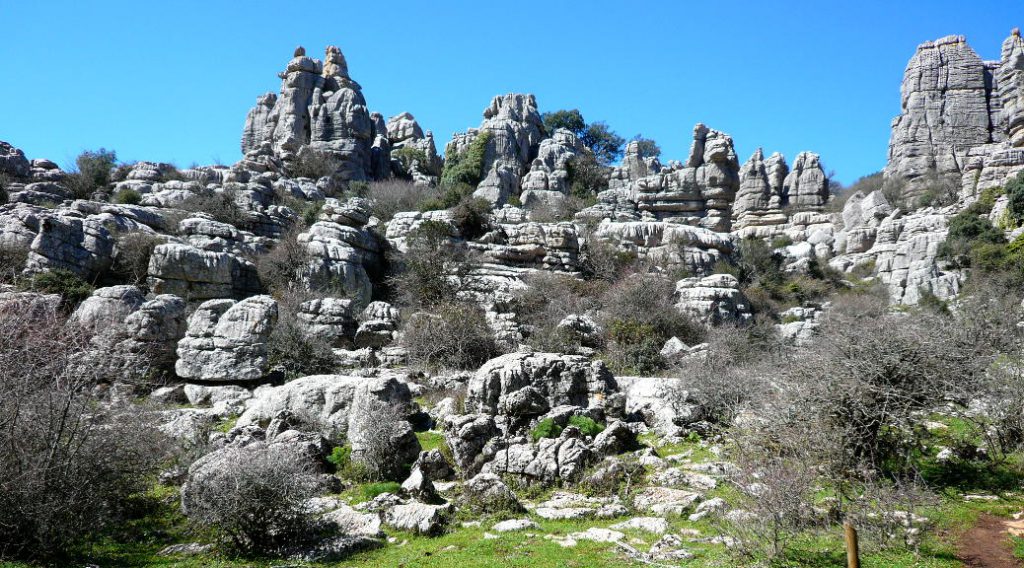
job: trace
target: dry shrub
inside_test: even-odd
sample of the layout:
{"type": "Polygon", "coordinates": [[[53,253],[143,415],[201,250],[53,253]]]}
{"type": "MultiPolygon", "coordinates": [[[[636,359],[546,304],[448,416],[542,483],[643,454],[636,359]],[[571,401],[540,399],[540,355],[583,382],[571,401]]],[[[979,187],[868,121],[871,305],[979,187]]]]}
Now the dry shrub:
{"type": "Polygon", "coordinates": [[[139,409],[129,405],[119,406],[95,399],[90,393],[101,376],[103,366],[92,364],[96,359],[80,357],[91,347],[90,338],[75,326],[64,326],[60,315],[36,310],[31,313],[0,313],[0,405],[0,471],[4,472],[0,479],[0,557],[42,557],[61,554],[96,537],[127,516],[131,497],[145,488],[158,463],[168,454],[168,447],[139,409]]]}
{"type": "Polygon", "coordinates": [[[370,182],[366,197],[373,202],[372,209],[373,215],[383,221],[390,221],[398,212],[418,211],[421,201],[437,196],[437,189],[423,187],[408,181],[395,179],[370,182]]]}
{"type": "Polygon", "coordinates": [[[252,225],[253,220],[247,211],[239,204],[235,190],[223,190],[221,191],[207,191],[191,196],[182,203],[178,208],[186,211],[209,214],[216,221],[228,224],[242,230],[248,230],[252,225]]]}
{"type": "Polygon", "coordinates": [[[146,286],[150,259],[154,247],[166,241],[163,237],[154,234],[141,232],[132,232],[116,235],[113,262],[110,269],[111,275],[118,282],[141,286],[146,286]]]}
{"type": "Polygon", "coordinates": [[[581,346],[577,338],[557,326],[566,317],[573,314],[581,315],[596,311],[600,305],[599,298],[608,284],[602,281],[583,281],[568,275],[549,272],[538,272],[527,277],[526,281],[527,287],[517,293],[509,309],[516,314],[526,336],[526,340],[532,348],[542,351],[566,353],[576,353],[581,346]]]}
{"type": "Polygon", "coordinates": [[[475,369],[491,358],[498,356],[500,352],[483,310],[474,305],[453,302],[436,306],[431,313],[420,312],[407,319],[402,331],[402,344],[406,347],[410,363],[415,366],[436,369],[475,369]]]}
{"type": "Polygon", "coordinates": [[[213,531],[226,544],[238,552],[253,554],[272,552],[294,542],[298,538],[306,536],[312,525],[307,500],[318,493],[318,477],[308,459],[289,447],[271,445],[257,452],[246,448],[229,448],[221,451],[227,454],[218,457],[219,467],[202,468],[202,474],[192,476],[183,497],[183,508],[190,521],[199,528],[213,531]]]}
{"type": "Polygon", "coordinates": [[[299,229],[295,228],[284,234],[272,249],[256,258],[255,262],[260,282],[267,291],[276,297],[280,297],[303,290],[305,286],[303,277],[309,265],[309,253],[305,246],[298,241],[299,229]]]}
{"type": "Polygon", "coordinates": [[[21,274],[25,267],[29,253],[28,248],[14,245],[0,245],[0,284],[14,284],[21,274]]]}
{"type": "Polygon", "coordinates": [[[315,179],[334,175],[341,165],[339,160],[329,152],[316,150],[305,145],[288,165],[289,177],[315,179]]]}

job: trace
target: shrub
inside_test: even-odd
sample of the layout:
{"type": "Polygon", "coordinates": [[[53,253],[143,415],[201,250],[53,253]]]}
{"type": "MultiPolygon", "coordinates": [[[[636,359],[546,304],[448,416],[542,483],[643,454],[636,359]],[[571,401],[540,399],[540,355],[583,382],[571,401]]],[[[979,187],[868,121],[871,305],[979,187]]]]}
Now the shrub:
{"type": "Polygon", "coordinates": [[[787,235],[782,235],[775,238],[771,241],[771,248],[774,249],[784,248],[793,244],[792,238],[787,235]]]}
{"type": "Polygon", "coordinates": [[[500,353],[492,331],[483,312],[478,306],[453,302],[436,306],[433,310],[436,314],[418,313],[409,318],[404,326],[402,343],[406,347],[411,365],[430,368],[475,369],[500,353]]]}
{"type": "Polygon", "coordinates": [[[130,405],[115,405],[95,399],[92,390],[102,377],[99,366],[81,356],[92,348],[89,336],[76,326],[65,326],[61,317],[51,313],[10,313],[0,314],[0,391],[0,469],[4,474],[0,478],[0,559],[16,557],[38,559],[66,553],[87,544],[129,515],[133,496],[146,488],[159,463],[170,454],[166,440],[146,421],[144,412],[130,405]]]}
{"type": "Polygon", "coordinates": [[[112,275],[117,281],[138,286],[146,286],[150,259],[154,247],[164,242],[163,238],[157,235],[141,232],[119,233],[115,238],[113,261],[110,270],[112,275]]]}
{"type": "Polygon", "coordinates": [[[462,237],[469,241],[480,237],[490,229],[490,222],[489,213],[491,209],[489,202],[484,199],[470,197],[463,200],[451,210],[453,224],[458,228],[462,237]]]}
{"type": "Polygon", "coordinates": [[[118,204],[131,205],[136,205],[140,203],[142,199],[141,194],[136,190],[129,188],[123,188],[116,193],[114,197],[114,202],[118,204]]]}
{"type": "Polygon", "coordinates": [[[598,161],[593,153],[586,152],[570,159],[566,164],[570,194],[584,201],[585,207],[596,203],[596,194],[608,188],[608,181],[607,170],[598,161]]]}
{"type": "Polygon", "coordinates": [[[582,269],[586,277],[610,282],[618,279],[624,274],[638,268],[639,261],[635,252],[621,249],[610,243],[597,239],[590,238],[585,240],[585,246],[583,250],[582,269]]]}
{"type": "Polygon", "coordinates": [[[463,152],[459,153],[452,151],[447,152],[443,171],[441,177],[441,185],[448,187],[452,187],[460,185],[466,185],[475,188],[486,174],[484,168],[488,144],[493,136],[488,130],[478,134],[475,138],[463,152]]]}
{"type": "Polygon", "coordinates": [[[1008,204],[1007,210],[1013,220],[1018,224],[1024,223],[1024,172],[1021,172],[1010,182],[1006,185],[1005,190],[1008,197],[1008,204]]]}
{"type": "Polygon", "coordinates": [[[302,301],[316,297],[311,294],[293,292],[278,294],[278,320],[267,341],[268,361],[271,369],[282,373],[287,380],[311,375],[332,373],[337,366],[332,346],[328,340],[307,333],[305,327],[296,316],[302,301]]]}
{"type": "Polygon", "coordinates": [[[217,468],[205,468],[202,475],[195,475],[189,480],[187,493],[183,497],[183,507],[188,518],[198,528],[211,531],[235,551],[248,554],[272,552],[306,534],[311,529],[310,515],[306,501],[318,493],[318,479],[307,458],[287,447],[271,445],[259,451],[249,451],[244,448],[229,448],[221,451],[226,452],[217,468]]]}
{"type": "Polygon", "coordinates": [[[406,175],[410,175],[415,161],[422,165],[426,165],[427,159],[426,155],[424,151],[410,146],[400,148],[396,149],[391,152],[391,158],[400,162],[402,168],[406,175]]]}
{"type": "Polygon", "coordinates": [[[209,215],[216,221],[228,224],[245,231],[252,226],[252,219],[249,214],[239,203],[235,191],[231,190],[222,191],[206,191],[188,198],[178,207],[186,211],[205,213],[209,215]]]}
{"type": "Polygon", "coordinates": [[[390,277],[390,284],[394,289],[398,300],[402,305],[415,308],[423,308],[437,305],[450,301],[456,297],[457,287],[452,278],[469,270],[464,250],[455,246],[449,239],[450,228],[446,223],[428,220],[422,223],[407,238],[407,251],[403,254],[390,256],[391,265],[395,273],[390,277]]]}
{"type": "Polygon", "coordinates": [[[305,145],[295,156],[287,168],[290,177],[317,179],[334,175],[341,165],[340,161],[330,152],[313,149],[305,145]]]}
{"type": "Polygon", "coordinates": [[[5,173],[0,173],[0,205],[8,204],[9,198],[8,187],[10,184],[10,180],[9,176],[5,173]]]}
{"type": "Polygon", "coordinates": [[[605,427],[587,416],[577,415],[569,417],[568,424],[577,427],[583,435],[592,437],[597,435],[605,429],[605,427]]]}
{"type": "Polygon", "coordinates": [[[304,289],[303,277],[310,260],[308,250],[298,240],[299,230],[293,229],[281,237],[277,244],[267,252],[257,257],[255,262],[259,279],[263,287],[274,296],[280,297],[288,293],[304,289]]]}
{"type": "Polygon", "coordinates": [[[352,448],[348,445],[343,446],[337,446],[332,449],[332,453],[327,457],[327,461],[335,466],[337,470],[342,470],[350,464],[351,460],[352,448]]]}
{"type": "MultiPolygon", "coordinates": [[[[596,311],[599,305],[598,299],[605,285],[604,281],[586,282],[563,274],[541,271],[526,278],[526,287],[516,293],[507,309],[515,314],[532,349],[546,352],[577,353],[581,346],[581,336],[557,326],[565,317],[596,311]]],[[[587,347],[599,347],[599,344],[588,344],[587,347]]]]}
{"type": "Polygon", "coordinates": [[[5,284],[15,284],[20,276],[25,267],[29,253],[28,248],[14,245],[0,245],[0,283],[5,284]]]}
{"type": "Polygon", "coordinates": [[[88,199],[97,189],[105,186],[110,183],[112,172],[116,163],[116,152],[101,148],[96,151],[85,151],[76,158],[76,171],[69,174],[65,177],[64,182],[72,192],[75,198],[82,199],[88,199]]]}
{"type": "Polygon", "coordinates": [[[69,269],[56,269],[49,271],[36,273],[27,281],[27,289],[37,292],[52,294],[60,294],[65,305],[69,307],[75,306],[92,294],[94,287],[69,269]]]}
{"type": "Polygon", "coordinates": [[[550,418],[546,418],[538,422],[538,423],[530,432],[531,437],[535,443],[536,442],[544,438],[557,438],[561,433],[563,428],[556,423],[550,418]]]}
{"type": "Polygon", "coordinates": [[[420,203],[428,199],[436,198],[437,193],[435,189],[422,187],[408,181],[390,179],[370,182],[366,197],[372,201],[372,211],[374,216],[385,222],[390,221],[397,212],[418,211],[420,203]]]}
{"type": "Polygon", "coordinates": [[[921,194],[916,201],[916,207],[925,207],[929,206],[940,207],[951,205],[957,202],[959,198],[960,184],[959,176],[942,176],[932,175],[924,182],[925,186],[921,194]]]}

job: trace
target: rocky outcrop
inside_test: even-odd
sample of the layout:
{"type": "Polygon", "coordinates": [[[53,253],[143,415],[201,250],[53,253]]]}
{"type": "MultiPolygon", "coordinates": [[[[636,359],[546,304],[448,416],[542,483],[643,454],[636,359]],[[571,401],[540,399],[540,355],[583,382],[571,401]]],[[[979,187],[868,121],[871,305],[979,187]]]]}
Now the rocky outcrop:
{"type": "Polygon", "coordinates": [[[77,307],[71,316],[70,321],[94,333],[108,332],[121,325],[126,317],[142,306],[146,299],[142,291],[137,286],[123,285],[97,289],[77,307]]]}
{"type": "Polygon", "coordinates": [[[715,274],[702,278],[687,278],[676,282],[676,307],[681,313],[689,315],[699,321],[710,324],[733,323],[744,323],[753,318],[749,302],[740,289],[739,281],[731,274],[715,274]]]}
{"type": "Polygon", "coordinates": [[[345,298],[324,298],[309,300],[301,304],[296,317],[308,335],[319,338],[337,347],[351,347],[358,325],[353,310],[353,303],[351,299],[345,298]]]}
{"type": "Polygon", "coordinates": [[[543,353],[511,353],[491,360],[484,364],[469,382],[466,403],[467,411],[518,417],[544,414],[548,409],[561,405],[601,408],[615,414],[615,379],[601,361],[589,361],[586,357],[543,353]]]}
{"type": "Polygon", "coordinates": [[[339,163],[335,176],[344,181],[368,179],[371,172],[371,147],[373,143],[373,126],[360,86],[349,77],[346,59],[336,46],[326,48],[324,62],[307,57],[303,48],[299,47],[281,75],[282,83],[279,95],[269,94],[261,96],[247,117],[242,136],[242,152],[247,155],[265,143],[270,144],[275,156],[289,160],[305,147],[332,155],[339,163]]]}
{"type": "Polygon", "coordinates": [[[30,175],[32,167],[25,155],[21,150],[4,141],[0,141],[0,174],[5,174],[12,177],[19,178],[24,178],[30,175]]]}
{"type": "Polygon", "coordinates": [[[429,130],[425,133],[411,113],[404,112],[389,119],[383,131],[391,155],[389,168],[395,175],[412,178],[417,184],[434,185],[442,171],[443,163],[437,152],[433,135],[429,130]]]}
{"type": "Polygon", "coordinates": [[[239,302],[227,299],[205,301],[189,318],[187,335],[178,343],[177,353],[179,357],[175,369],[178,375],[187,379],[222,382],[255,380],[264,377],[268,373],[267,340],[277,320],[277,303],[268,296],[255,296],[239,302]]]}
{"type": "Polygon", "coordinates": [[[937,178],[951,177],[960,180],[964,193],[969,196],[987,188],[1001,185],[1024,166],[1024,79],[1024,45],[1017,29],[1003,42],[1000,61],[983,62],[961,36],[950,36],[921,44],[907,66],[902,86],[902,114],[893,121],[886,178],[896,183],[907,183],[906,195],[917,196],[937,178]]]}
{"type": "Polygon", "coordinates": [[[477,187],[474,196],[485,199],[494,204],[504,204],[511,196],[519,194],[521,179],[538,151],[538,146],[543,138],[544,128],[535,97],[529,94],[511,94],[496,96],[483,114],[484,119],[479,128],[456,134],[446,147],[446,156],[453,156],[463,153],[477,137],[486,132],[490,135],[487,145],[483,167],[484,178],[477,187]]]}
{"type": "Polygon", "coordinates": [[[829,196],[829,186],[827,177],[821,166],[819,155],[811,152],[801,152],[797,156],[789,173],[784,179],[782,193],[782,205],[789,205],[799,208],[818,207],[825,204],[829,196]]]}
{"type": "Polygon", "coordinates": [[[546,207],[558,208],[570,192],[569,163],[572,159],[586,151],[576,135],[566,129],[557,129],[551,137],[543,140],[540,144],[537,155],[531,164],[529,172],[523,177],[520,200],[524,208],[529,209],[546,207]]]}
{"type": "Polygon", "coordinates": [[[310,258],[303,275],[311,289],[332,289],[342,292],[353,301],[353,310],[361,310],[369,304],[372,290],[369,272],[377,269],[382,261],[383,248],[376,235],[365,227],[370,217],[368,202],[357,197],[343,202],[331,198],[326,201],[320,214],[320,220],[298,236],[298,240],[307,250],[310,258]]]}
{"type": "Polygon", "coordinates": [[[640,260],[657,264],[668,269],[683,268],[695,274],[709,274],[715,263],[732,253],[733,245],[729,235],[702,228],[667,222],[611,222],[606,220],[596,227],[590,237],[591,241],[600,242],[613,247],[621,252],[634,255],[640,260]]]}
{"type": "Polygon", "coordinates": [[[579,271],[579,260],[580,244],[576,226],[570,223],[532,223],[504,224],[475,241],[469,243],[470,249],[479,251],[490,261],[507,266],[523,268],[533,268],[569,272],[579,271]]]}

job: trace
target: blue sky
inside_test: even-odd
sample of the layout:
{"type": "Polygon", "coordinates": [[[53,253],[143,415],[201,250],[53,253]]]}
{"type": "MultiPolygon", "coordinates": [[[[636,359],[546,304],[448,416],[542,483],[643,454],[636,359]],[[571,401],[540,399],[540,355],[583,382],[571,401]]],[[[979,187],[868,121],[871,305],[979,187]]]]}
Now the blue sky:
{"type": "Polygon", "coordinates": [[[328,44],[337,44],[346,55],[352,77],[362,85],[369,107],[387,117],[408,110],[434,135],[441,149],[452,133],[479,124],[482,111],[496,93],[533,92],[542,111],[578,107],[589,121],[603,120],[625,137],[639,133],[659,141],[664,159],[686,159],[693,125],[698,121],[733,135],[742,162],[759,146],[793,157],[801,150],[815,150],[845,184],[884,166],[891,119],[899,113],[899,86],[904,68],[918,43],[950,34],[963,34],[984,59],[994,59],[1013,26],[1024,26],[1024,9],[1019,0],[959,1],[757,2],[625,2],[621,0],[485,2],[476,1],[300,2],[133,2],[0,0],[2,87],[0,138],[22,148],[29,157],[46,157],[67,165],[83,149],[114,148],[121,159],[170,161],[184,167],[194,163],[232,163],[240,157],[239,140],[246,113],[260,94],[280,88],[277,76],[299,43],[317,58],[328,44]]]}

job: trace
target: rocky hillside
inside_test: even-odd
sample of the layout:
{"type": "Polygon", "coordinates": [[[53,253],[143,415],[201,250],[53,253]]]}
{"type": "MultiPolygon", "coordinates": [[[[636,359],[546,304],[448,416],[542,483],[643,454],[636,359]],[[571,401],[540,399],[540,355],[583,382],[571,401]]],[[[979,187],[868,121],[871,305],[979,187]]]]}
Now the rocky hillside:
{"type": "Polygon", "coordinates": [[[688,155],[664,163],[637,140],[625,145],[620,162],[604,161],[588,130],[558,127],[532,94],[499,94],[484,108],[479,126],[454,134],[439,155],[434,137],[407,112],[386,119],[372,110],[339,47],[328,46],[321,61],[299,47],[280,73],[281,92],[260,95],[244,120],[239,163],[181,168],[161,162],[118,163],[108,150],[84,153],[71,173],[0,141],[0,432],[0,470],[16,472],[0,483],[0,555],[37,563],[69,558],[131,564],[234,562],[236,556],[351,565],[501,565],[502,558],[535,558],[546,566],[577,555],[589,565],[749,565],[795,558],[785,551],[835,548],[829,536],[844,519],[861,525],[879,562],[904,565],[898,549],[949,558],[942,516],[972,513],[965,492],[990,507],[1019,505],[998,494],[1021,454],[1020,309],[1024,212],[1024,42],[1017,29],[1003,43],[1000,61],[984,61],[957,35],[921,44],[906,68],[885,171],[844,190],[828,178],[818,153],[737,155],[731,135],[698,123],[688,155]]]}

